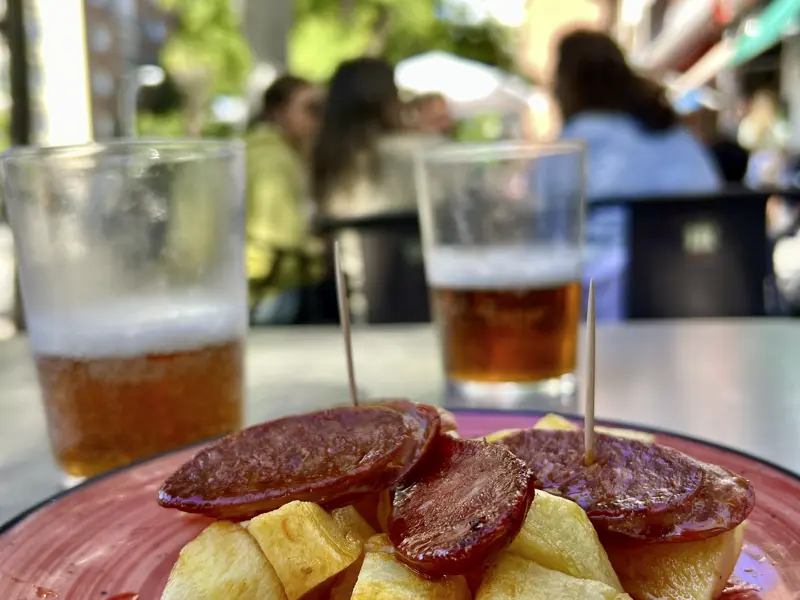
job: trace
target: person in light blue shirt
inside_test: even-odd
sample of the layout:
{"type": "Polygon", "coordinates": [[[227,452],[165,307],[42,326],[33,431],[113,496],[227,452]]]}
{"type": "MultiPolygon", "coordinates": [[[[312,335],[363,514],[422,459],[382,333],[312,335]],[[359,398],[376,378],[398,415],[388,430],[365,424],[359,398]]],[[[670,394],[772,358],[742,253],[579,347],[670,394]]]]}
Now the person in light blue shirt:
{"type": "MultiPolygon", "coordinates": [[[[565,36],[559,44],[555,94],[564,122],[561,140],[581,140],[586,146],[586,180],[589,205],[594,199],[676,195],[691,193],[712,193],[721,189],[723,183],[712,156],[681,123],[661,86],[633,71],[619,46],[605,33],[579,29],[565,36]]],[[[585,283],[594,278],[598,320],[624,320],[625,274],[628,262],[625,236],[627,210],[615,207],[590,211],[586,229],[585,283]]]]}

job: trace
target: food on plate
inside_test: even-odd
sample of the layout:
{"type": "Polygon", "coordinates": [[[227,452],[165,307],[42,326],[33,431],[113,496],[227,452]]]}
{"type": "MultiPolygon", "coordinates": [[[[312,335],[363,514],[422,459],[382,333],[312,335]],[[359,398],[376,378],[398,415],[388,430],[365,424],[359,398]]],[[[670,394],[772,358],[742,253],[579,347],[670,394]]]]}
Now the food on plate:
{"type": "MultiPolygon", "coordinates": [[[[634,439],[645,442],[651,443],[655,442],[655,435],[651,433],[629,429],[599,426],[599,425],[595,427],[595,432],[620,437],[634,439]]],[[[558,414],[550,413],[541,418],[533,428],[537,429],[566,430],[578,430],[579,428],[573,422],[558,414]]]]}
{"type": "Polygon", "coordinates": [[[643,545],[639,543],[624,542],[616,544],[606,544],[610,559],[626,590],[636,599],[661,598],[679,598],[689,600],[712,600],[721,594],[732,573],[741,552],[745,525],[743,524],[730,531],[707,540],[674,544],[667,543],[643,545]]]}
{"type": "Polygon", "coordinates": [[[417,468],[415,477],[398,485],[394,491],[393,506],[388,525],[388,535],[399,560],[425,575],[434,576],[466,574],[478,568],[510,543],[521,527],[534,496],[531,476],[523,462],[501,446],[440,436],[424,463],[417,468]]]}
{"type": "Polygon", "coordinates": [[[354,588],[362,568],[364,556],[362,553],[359,559],[328,582],[329,586],[324,585],[317,587],[322,593],[315,597],[313,593],[305,595],[302,600],[351,600],[354,588]]]}
{"type": "Polygon", "coordinates": [[[357,499],[353,505],[358,512],[367,522],[376,531],[385,533],[388,529],[388,520],[391,509],[392,498],[390,488],[379,492],[367,495],[357,499]]]}
{"type": "Polygon", "coordinates": [[[339,527],[344,531],[346,536],[352,537],[362,544],[377,533],[353,506],[348,506],[332,510],[330,514],[339,527]]]}
{"type": "Polygon", "coordinates": [[[535,429],[562,430],[576,430],[578,428],[573,422],[562,416],[554,413],[548,413],[540,419],[537,422],[534,426],[535,429]]]}
{"type": "Polygon", "coordinates": [[[251,520],[247,528],[276,572],[285,590],[288,600],[295,600],[342,572],[361,556],[362,544],[355,535],[349,535],[329,513],[314,503],[295,501],[275,510],[258,516],[251,520]]]}
{"type": "Polygon", "coordinates": [[[655,443],[655,436],[653,433],[612,427],[598,426],[594,430],[598,433],[637,440],[648,443],[655,443]]]}
{"type": "Polygon", "coordinates": [[[371,404],[384,409],[388,408],[396,411],[403,416],[407,429],[411,434],[413,442],[414,453],[406,462],[406,467],[402,471],[400,479],[408,475],[430,449],[440,433],[442,433],[442,413],[448,422],[444,425],[449,429],[454,423],[454,416],[450,413],[429,405],[412,402],[408,400],[389,400],[371,404]]]}
{"type": "Polygon", "coordinates": [[[499,558],[497,562],[489,571],[475,595],[475,600],[622,600],[630,597],[614,588],[598,581],[576,578],[547,568],[506,551],[499,558]]]}
{"type": "Polygon", "coordinates": [[[687,598],[691,600],[712,600],[720,594],[741,552],[743,523],[754,505],[754,493],[748,481],[720,467],[701,463],[675,450],[652,443],[647,436],[597,434],[594,464],[584,465],[583,432],[560,416],[546,416],[535,429],[501,431],[476,440],[458,439],[453,416],[445,411],[399,399],[382,403],[332,409],[268,422],[232,435],[206,447],[169,477],[157,495],[161,505],[221,519],[185,546],[169,578],[161,600],[540,600],[687,598]]]}
{"type": "Polygon", "coordinates": [[[599,581],[621,592],[623,588],[595,531],[585,512],[574,502],[540,491],[536,491],[536,496],[520,532],[509,547],[508,552],[529,560],[549,569],[577,578],[599,581]]]}
{"type": "Polygon", "coordinates": [[[424,578],[412,571],[398,560],[390,543],[385,535],[378,535],[367,542],[367,549],[362,567],[352,594],[352,600],[470,600],[471,594],[463,577],[446,577],[434,580],[424,578]]]}
{"type": "Polygon", "coordinates": [[[439,416],[435,408],[406,402],[385,406],[343,407],[280,419],[251,427],[225,437],[205,448],[168,478],[159,491],[158,500],[163,506],[225,519],[244,520],[295,500],[344,505],[351,504],[353,498],[391,487],[415,466],[439,431],[439,416]]]}
{"type": "Polygon", "coordinates": [[[453,413],[441,407],[436,407],[439,414],[441,423],[441,433],[448,433],[450,432],[457,433],[457,421],[453,413]]]}
{"type": "Polygon", "coordinates": [[[162,600],[286,600],[284,588],[273,567],[250,534],[237,524],[225,521],[218,521],[210,525],[182,549],[161,597],[162,600]]]}
{"type": "Polygon", "coordinates": [[[522,431],[521,429],[504,429],[489,434],[477,439],[490,443],[497,441],[507,436],[517,432],[522,431]]]}
{"type": "Polygon", "coordinates": [[[682,542],[710,538],[734,528],[744,521],[754,507],[754,492],[746,480],[720,467],[699,462],[675,450],[655,444],[601,434],[596,436],[595,462],[588,466],[584,464],[584,434],[580,431],[542,430],[531,429],[512,434],[497,441],[526,462],[534,475],[535,487],[572,500],[583,508],[600,534],[614,534],[638,540],[682,542]]]}

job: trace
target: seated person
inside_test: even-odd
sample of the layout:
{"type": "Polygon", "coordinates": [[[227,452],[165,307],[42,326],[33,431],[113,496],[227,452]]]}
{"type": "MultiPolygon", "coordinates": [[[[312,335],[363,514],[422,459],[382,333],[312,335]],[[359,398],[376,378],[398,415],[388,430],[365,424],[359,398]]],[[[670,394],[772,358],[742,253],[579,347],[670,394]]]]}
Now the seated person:
{"type": "Polygon", "coordinates": [[[302,288],[320,279],[324,272],[322,249],[310,233],[311,202],[307,190],[307,159],[317,127],[319,107],[319,94],[315,87],[301,79],[287,75],[277,79],[265,93],[262,108],[246,138],[247,148],[247,171],[246,260],[252,325],[295,323],[300,310],[302,288]]]}
{"type": "Polygon", "coordinates": [[[587,192],[590,210],[587,226],[587,242],[584,277],[595,281],[598,320],[619,320],[625,317],[625,279],[628,261],[625,237],[627,210],[615,207],[591,211],[592,199],[715,192],[721,188],[722,182],[712,156],[681,123],[677,114],[670,104],[662,87],[633,71],[619,46],[606,34],[594,31],[579,30],[565,36],[559,44],[555,95],[565,123],[560,139],[585,141],[587,152],[587,192]]]}

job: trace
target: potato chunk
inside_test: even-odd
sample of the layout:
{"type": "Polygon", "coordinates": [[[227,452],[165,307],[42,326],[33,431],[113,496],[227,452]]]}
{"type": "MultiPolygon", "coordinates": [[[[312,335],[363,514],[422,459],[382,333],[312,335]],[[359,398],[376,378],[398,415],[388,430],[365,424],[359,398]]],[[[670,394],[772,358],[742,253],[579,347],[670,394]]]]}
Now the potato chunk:
{"type": "MultiPolygon", "coordinates": [[[[594,430],[598,433],[631,439],[649,443],[655,442],[655,435],[651,433],[630,429],[600,426],[596,426],[594,430]]],[[[534,427],[536,429],[561,430],[576,430],[580,428],[569,420],[557,414],[549,413],[540,419],[534,427]]]]}
{"type": "Polygon", "coordinates": [[[535,499],[520,532],[509,547],[508,551],[550,569],[578,578],[600,581],[622,593],[623,589],[593,526],[584,511],[574,502],[537,490],[535,499]]]}
{"type": "Polygon", "coordinates": [[[306,593],[346,569],[360,557],[362,545],[358,540],[346,534],[331,515],[314,503],[294,501],[274,511],[260,515],[249,522],[248,531],[253,536],[272,565],[284,587],[288,600],[296,600],[306,593]]]}
{"type": "Polygon", "coordinates": [[[629,599],[628,596],[601,582],[575,578],[547,568],[506,551],[500,557],[497,563],[492,567],[475,595],[475,600],[616,600],[629,599]]]}
{"type": "Polygon", "coordinates": [[[496,442],[497,441],[512,434],[513,434],[523,430],[515,427],[514,429],[506,429],[497,431],[481,437],[475,439],[484,440],[488,443],[496,442]]]}
{"type": "Polygon", "coordinates": [[[435,581],[422,578],[397,560],[385,535],[378,535],[367,542],[367,550],[359,576],[352,594],[352,600],[469,600],[470,594],[464,577],[453,577],[435,581]]]}
{"type": "Polygon", "coordinates": [[[719,596],[734,569],[741,552],[745,523],[731,531],[704,541],[679,543],[607,545],[609,557],[625,588],[637,600],[653,598],[668,598],[676,600],[711,600],[719,596]]]}
{"type": "Polygon", "coordinates": [[[226,521],[218,521],[207,527],[201,534],[182,548],[160,600],[286,600],[283,585],[256,542],[240,525],[226,521]]]}
{"type": "Polygon", "coordinates": [[[619,428],[600,426],[596,426],[594,430],[598,433],[636,440],[647,443],[655,443],[656,439],[654,434],[647,432],[631,429],[619,428]]]}
{"type": "Polygon", "coordinates": [[[534,429],[559,430],[574,430],[578,427],[571,422],[571,421],[560,415],[553,413],[548,413],[539,420],[534,427],[534,429]]]}
{"type": "Polygon", "coordinates": [[[341,527],[345,534],[356,540],[361,544],[377,533],[375,531],[356,509],[354,506],[347,506],[331,511],[331,515],[336,523],[341,527]]]}
{"type": "MultiPolygon", "coordinates": [[[[348,506],[331,511],[331,515],[347,536],[356,539],[361,545],[371,537],[377,535],[375,531],[354,506],[348,506]]],[[[358,560],[336,576],[332,582],[328,600],[350,600],[352,593],[363,563],[363,554],[358,560]]]]}

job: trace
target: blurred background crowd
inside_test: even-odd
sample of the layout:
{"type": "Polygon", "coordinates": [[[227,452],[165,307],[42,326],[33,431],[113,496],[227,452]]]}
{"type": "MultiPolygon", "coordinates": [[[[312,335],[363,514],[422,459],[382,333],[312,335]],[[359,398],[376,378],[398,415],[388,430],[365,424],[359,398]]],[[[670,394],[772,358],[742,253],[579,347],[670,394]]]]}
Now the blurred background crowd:
{"type": "MultiPolygon", "coordinates": [[[[341,240],[355,318],[376,321],[427,320],[427,305],[414,309],[402,294],[425,293],[416,225],[413,153],[431,143],[510,139],[583,141],[587,148],[587,195],[601,207],[589,213],[586,231],[586,275],[598,284],[598,317],[624,320],[631,216],[625,207],[598,202],[614,198],[740,194],[748,190],[766,193],[769,277],[774,284],[774,311],[796,312],[800,299],[800,216],[793,192],[800,184],[800,2],[792,0],[195,0],[8,0],[1,2],[5,43],[0,54],[0,144],[52,145],[122,137],[237,136],[247,141],[247,257],[251,322],[255,325],[330,322],[337,318],[331,274],[330,239],[341,240]],[[360,232],[358,224],[377,216],[396,218],[380,238],[360,232]],[[379,288],[404,307],[381,317],[379,288]]],[[[11,235],[5,225],[0,235],[0,310],[8,316],[1,334],[10,335],[20,326],[11,235]]],[[[695,227],[687,235],[695,246],[714,245],[714,227],[695,227]]]]}

